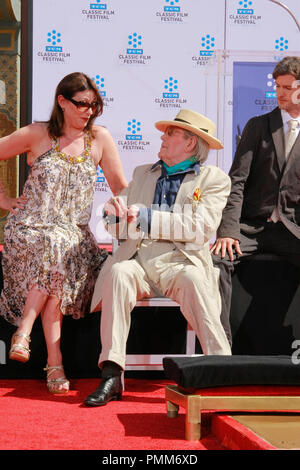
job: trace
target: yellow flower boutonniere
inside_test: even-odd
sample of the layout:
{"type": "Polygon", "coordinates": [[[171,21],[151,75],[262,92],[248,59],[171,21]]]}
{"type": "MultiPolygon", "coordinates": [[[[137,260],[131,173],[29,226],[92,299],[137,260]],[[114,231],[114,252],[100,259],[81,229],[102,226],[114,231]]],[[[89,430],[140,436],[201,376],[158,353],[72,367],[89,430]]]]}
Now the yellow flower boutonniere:
{"type": "Polygon", "coordinates": [[[194,191],[193,196],[193,200],[195,201],[199,201],[201,198],[201,192],[200,188],[198,188],[194,191]]]}

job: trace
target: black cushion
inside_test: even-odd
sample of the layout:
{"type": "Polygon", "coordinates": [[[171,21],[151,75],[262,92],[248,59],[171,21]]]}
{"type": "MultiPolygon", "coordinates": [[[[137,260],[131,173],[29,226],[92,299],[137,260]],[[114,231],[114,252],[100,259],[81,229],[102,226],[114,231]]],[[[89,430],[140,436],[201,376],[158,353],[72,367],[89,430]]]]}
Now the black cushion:
{"type": "Polygon", "coordinates": [[[210,356],[188,357],[167,357],[163,359],[163,365],[166,377],[180,386],[184,388],[205,388],[221,386],[246,385],[300,385],[300,365],[292,362],[292,356],[250,356],[234,355],[232,356],[210,356]]]}

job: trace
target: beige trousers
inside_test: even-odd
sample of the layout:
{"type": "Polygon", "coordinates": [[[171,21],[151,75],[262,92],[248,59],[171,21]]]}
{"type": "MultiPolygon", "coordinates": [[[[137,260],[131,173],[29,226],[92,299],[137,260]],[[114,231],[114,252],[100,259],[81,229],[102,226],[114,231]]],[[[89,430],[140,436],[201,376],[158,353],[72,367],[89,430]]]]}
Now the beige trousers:
{"type": "Polygon", "coordinates": [[[131,323],[131,312],[137,301],[143,298],[155,296],[166,296],[180,304],[180,310],[197,335],[205,355],[231,355],[231,349],[220,320],[221,302],[217,288],[210,283],[204,270],[194,265],[170,243],[147,240],[143,242],[137,256],[133,259],[114,263],[105,277],[101,287],[102,306],[101,323],[101,339],[102,349],[99,360],[100,368],[102,362],[108,360],[115,362],[125,369],[126,345],[131,323]]]}

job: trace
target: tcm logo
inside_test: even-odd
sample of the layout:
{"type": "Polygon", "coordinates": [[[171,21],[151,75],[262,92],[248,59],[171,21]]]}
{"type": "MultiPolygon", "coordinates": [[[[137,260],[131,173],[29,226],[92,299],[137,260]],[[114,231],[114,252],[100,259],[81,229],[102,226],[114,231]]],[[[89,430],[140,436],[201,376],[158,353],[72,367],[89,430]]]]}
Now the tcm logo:
{"type": "Polygon", "coordinates": [[[128,45],[127,54],[138,54],[142,55],[143,54],[142,43],[142,36],[134,32],[135,33],[129,35],[128,38],[128,45]]]}
{"type": "Polygon", "coordinates": [[[48,32],[47,36],[47,40],[48,46],[46,46],[46,51],[49,52],[62,52],[63,50],[61,46],[62,39],[61,34],[62,33],[55,31],[57,30],[53,30],[50,32],[48,32]]]}
{"type": "Polygon", "coordinates": [[[106,96],[105,85],[105,79],[99,75],[94,76],[96,77],[92,77],[93,82],[94,81],[101,96],[104,97],[106,96]]]}
{"type": "Polygon", "coordinates": [[[126,140],[129,141],[141,141],[142,139],[142,135],[140,134],[141,130],[141,122],[140,122],[135,119],[130,120],[132,121],[128,121],[127,126],[127,130],[128,134],[126,136],[126,140]]]}
{"type": "Polygon", "coordinates": [[[164,11],[167,12],[180,12],[179,0],[165,0],[166,6],[164,7],[164,11]]]}
{"type": "Polygon", "coordinates": [[[253,7],[252,9],[253,3],[253,2],[249,0],[249,1],[244,0],[240,0],[238,3],[238,8],[237,13],[239,14],[248,15],[252,15],[254,12],[253,7]]]}
{"type": "Polygon", "coordinates": [[[274,79],[273,78],[272,73],[269,73],[267,76],[267,83],[268,91],[266,91],[265,96],[265,98],[277,98],[276,89],[276,84],[274,79]]]}
{"type": "Polygon", "coordinates": [[[210,57],[214,54],[215,42],[215,37],[212,36],[208,34],[207,35],[202,37],[201,40],[201,45],[202,49],[200,51],[200,56],[203,56],[210,57]]]}
{"type": "Polygon", "coordinates": [[[178,87],[178,80],[172,77],[170,77],[164,81],[164,87],[163,98],[179,98],[178,87]]]}
{"type": "Polygon", "coordinates": [[[103,171],[99,165],[97,168],[97,177],[96,179],[97,183],[103,183],[105,182],[105,178],[103,172],[103,171]]]}
{"type": "Polygon", "coordinates": [[[289,41],[283,37],[279,37],[281,38],[275,40],[275,49],[282,52],[288,50],[289,46],[289,41]]]}
{"type": "Polygon", "coordinates": [[[107,4],[101,4],[101,0],[95,0],[98,2],[96,3],[91,3],[90,5],[90,9],[93,10],[106,10],[107,8],[107,4]]]}

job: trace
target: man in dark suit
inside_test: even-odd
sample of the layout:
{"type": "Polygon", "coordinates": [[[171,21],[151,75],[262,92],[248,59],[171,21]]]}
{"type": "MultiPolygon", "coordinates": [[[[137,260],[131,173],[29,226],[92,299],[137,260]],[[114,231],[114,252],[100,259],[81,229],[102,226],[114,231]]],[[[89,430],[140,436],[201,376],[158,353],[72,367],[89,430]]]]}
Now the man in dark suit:
{"type": "Polygon", "coordinates": [[[272,112],[251,118],[245,126],[229,173],[232,183],[232,189],[226,206],[223,211],[222,220],[217,233],[217,239],[212,250],[214,265],[220,269],[220,289],[222,301],[222,322],[230,336],[229,318],[231,298],[231,276],[235,264],[243,257],[258,253],[273,253],[300,266],[300,88],[300,57],[286,57],[276,65],[272,75],[275,81],[278,105],[272,112]]]}

